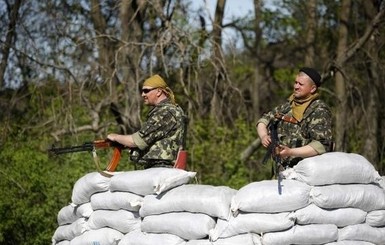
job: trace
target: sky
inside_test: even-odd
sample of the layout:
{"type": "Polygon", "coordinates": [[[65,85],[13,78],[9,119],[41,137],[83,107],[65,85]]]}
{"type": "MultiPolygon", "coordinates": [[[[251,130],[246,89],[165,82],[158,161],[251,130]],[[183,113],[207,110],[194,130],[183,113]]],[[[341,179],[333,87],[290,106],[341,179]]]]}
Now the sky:
{"type": "MultiPolygon", "coordinates": [[[[237,17],[244,16],[247,14],[253,14],[253,0],[228,0],[226,1],[225,10],[225,16],[230,17],[235,16],[237,17]]],[[[214,14],[215,9],[217,1],[215,0],[196,0],[192,3],[197,6],[206,6],[210,11],[211,16],[215,15],[214,14]]]]}
{"type": "MultiPolygon", "coordinates": [[[[250,15],[254,15],[253,0],[226,0],[225,11],[224,15],[225,15],[223,24],[225,24],[235,17],[244,17],[250,15]]],[[[206,22],[210,22],[207,20],[213,19],[216,6],[218,0],[192,0],[191,2],[194,10],[195,9],[203,8],[206,15],[206,22]]],[[[222,34],[223,36],[224,43],[233,43],[237,48],[241,48],[244,44],[236,38],[236,34],[234,30],[228,28],[224,29],[222,34]]],[[[210,29],[210,26],[207,27],[210,29]]]]}

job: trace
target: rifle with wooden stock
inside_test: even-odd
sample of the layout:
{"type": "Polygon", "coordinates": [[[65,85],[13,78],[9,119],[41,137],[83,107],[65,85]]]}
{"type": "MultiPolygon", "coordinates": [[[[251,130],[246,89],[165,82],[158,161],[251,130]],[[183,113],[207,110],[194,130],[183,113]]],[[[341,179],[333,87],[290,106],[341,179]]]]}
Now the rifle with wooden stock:
{"type": "Polygon", "coordinates": [[[114,172],[119,163],[121,156],[122,149],[129,148],[121,144],[107,139],[101,139],[103,140],[98,140],[91,142],[87,142],[82,145],[65,147],[61,148],[57,148],[53,146],[48,150],[49,154],[53,155],[57,155],[78,152],[92,152],[95,164],[99,172],[107,171],[110,172],[114,172]],[[107,148],[112,148],[114,149],[112,157],[104,171],[100,167],[99,160],[96,153],[96,149],[104,149],[107,148]]]}

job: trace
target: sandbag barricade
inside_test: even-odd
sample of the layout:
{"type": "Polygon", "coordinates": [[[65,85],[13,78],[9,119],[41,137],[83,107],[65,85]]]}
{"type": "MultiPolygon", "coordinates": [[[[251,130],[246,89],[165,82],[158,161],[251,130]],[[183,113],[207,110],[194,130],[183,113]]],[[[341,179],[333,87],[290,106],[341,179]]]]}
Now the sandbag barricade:
{"type": "Polygon", "coordinates": [[[75,183],[71,198],[71,203],[60,210],[57,216],[58,226],[52,238],[53,245],[101,244],[106,245],[150,245],[154,244],[171,245],[254,245],[305,244],[362,245],[385,244],[385,180],[365,158],[357,154],[351,153],[333,152],[305,159],[292,168],[285,170],[282,174],[281,193],[278,193],[278,180],[267,180],[249,183],[237,190],[224,186],[214,186],[191,183],[196,173],[178,169],[158,168],[126,172],[116,172],[110,179],[97,173],[89,173],[75,183]]]}

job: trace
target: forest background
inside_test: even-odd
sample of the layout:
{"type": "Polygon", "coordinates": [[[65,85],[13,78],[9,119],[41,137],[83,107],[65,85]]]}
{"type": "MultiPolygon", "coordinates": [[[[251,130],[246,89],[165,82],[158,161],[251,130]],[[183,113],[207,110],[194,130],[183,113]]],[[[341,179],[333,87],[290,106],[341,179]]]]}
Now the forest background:
{"type": "MultiPolygon", "coordinates": [[[[78,153],[52,158],[46,153],[53,143],[57,146],[80,145],[87,141],[105,138],[108,132],[131,133],[138,129],[148,110],[142,104],[139,89],[144,79],[153,74],[161,74],[176,94],[176,98],[189,117],[187,148],[189,152],[188,170],[197,172],[198,183],[229,186],[237,189],[251,182],[271,178],[271,164],[262,165],[261,161],[266,151],[257,137],[255,123],[262,113],[284,101],[292,91],[294,76],[300,66],[312,66],[321,71],[324,83],[320,89],[322,98],[331,106],[333,113],[333,131],[337,151],[352,152],[363,155],[374,165],[381,175],[385,175],[385,111],[383,99],[385,95],[385,50],[384,1],[372,0],[313,0],[269,1],[270,9],[263,0],[254,0],[250,14],[224,21],[225,0],[218,0],[214,14],[208,16],[206,8],[193,9],[190,1],[101,0],[46,0],[40,1],[0,0],[0,187],[0,244],[49,244],[57,225],[56,216],[59,210],[69,203],[74,183],[85,174],[96,170],[90,153],[78,153]],[[224,30],[235,32],[236,42],[224,41],[224,30]]],[[[117,171],[126,171],[134,169],[125,150],[117,171]]],[[[107,162],[111,151],[97,152],[102,160],[107,162]]]]}

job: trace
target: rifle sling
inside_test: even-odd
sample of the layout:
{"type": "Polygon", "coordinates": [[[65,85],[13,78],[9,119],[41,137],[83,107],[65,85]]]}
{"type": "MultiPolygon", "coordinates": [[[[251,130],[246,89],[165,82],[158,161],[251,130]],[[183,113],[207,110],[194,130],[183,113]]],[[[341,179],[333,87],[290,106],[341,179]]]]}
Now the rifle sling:
{"type": "Polygon", "coordinates": [[[109,178],[113,176],[113,175],[108,173],[104,171],[100,168],[100,162],[96,152],[96,151],[95,147],[92,152],[94,162],[97,169],[99,173],[105,177],[108,177],[109,178]]]}
{"type": "Polygon", "coordinates": [[[273,116],[277,119],[287,122],[294,124],[298,124],[299,122],[298,120],[293,117],[283,114],[279,113],[278,113],[273,116]]]}

